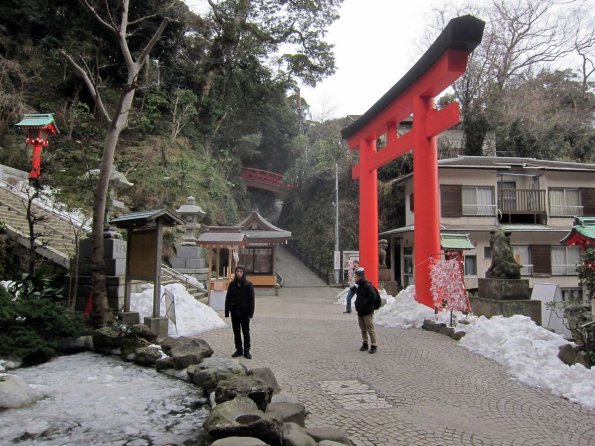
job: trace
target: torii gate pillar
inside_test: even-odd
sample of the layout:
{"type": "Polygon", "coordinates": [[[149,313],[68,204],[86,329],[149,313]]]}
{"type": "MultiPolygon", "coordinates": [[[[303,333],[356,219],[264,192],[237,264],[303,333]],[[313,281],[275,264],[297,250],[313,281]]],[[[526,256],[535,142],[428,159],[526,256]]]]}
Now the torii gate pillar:
{"type": "Polygon", "coordinates": [[[434,98],[455,81],[465,72],[469,55],[481,41],[485,23],[470,15],[452,19],[442,33],[409,72],[358,120],[341,132],[350,149],[360,149],[360,163],[353,168],[353,178],[360,180],[359,246],[361,263],[366,269],[368,279],[378,286],[378,212],[377,169],[413,149],[414,159],[414,205],[415,219],[414,242],[416,300],[423,304],[433,308],[429,262],[430,258],[440,256],[440,246],[437,151],[436,138],[438,134],[460,122],[458,103],[452,103],[438,111],[434,106],[434,98]],[[397,124],[413,113],[413,130],[401,136],[397,135],[397,124]],[[386,134],[386,146],[377,152],[376,140],[386,134]]]}

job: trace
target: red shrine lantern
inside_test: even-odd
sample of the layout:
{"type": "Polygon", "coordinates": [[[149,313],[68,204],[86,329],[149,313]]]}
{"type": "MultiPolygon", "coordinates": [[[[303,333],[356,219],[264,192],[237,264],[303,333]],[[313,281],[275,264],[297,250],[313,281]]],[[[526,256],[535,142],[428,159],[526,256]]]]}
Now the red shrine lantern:
{"type": "Polygon", "coordinates": [[[32,158],[32,168],[29,174],[29,178],[30,182],[37,183],[41,175],[41,156],[43,147],[48,147],[48,137],[59,133],[54,121],[54,114],[25,114],[23,118],[16,126],[21,127],[26,133],[26,138],[25,142],[33,147],[32,158]]]}

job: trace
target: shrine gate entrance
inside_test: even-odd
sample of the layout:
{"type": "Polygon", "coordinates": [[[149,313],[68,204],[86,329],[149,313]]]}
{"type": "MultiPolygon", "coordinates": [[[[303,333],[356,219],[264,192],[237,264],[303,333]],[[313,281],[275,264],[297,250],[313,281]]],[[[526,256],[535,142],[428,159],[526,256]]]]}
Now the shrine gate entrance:
{"type": "Polygon", "coordinates": [[[360,261],[366,269],[368,279],[378,286],[378,204],[377,169],[413,149],[415,226],[414,233],[415,283],[416,301],[433,308],[433,303],[430,291],[430,278],[429,259],[440,257],[439,194],[436,135],[460,122],[458,103],[452,103],[440,110],[436,110],[433,99],[465,73],[469,54],[481,43],[485,22],[468,15],[452,19],[437,39],[403,78],[399,81],[359,119],[342,131],[342,137],[347,140],[349,149],[359,150],[359,164],[353,167],[352,176],[360,181],[359,243],[360,261]],[[397,124],[413,113],[413,129],[400,137],[397,133],[397,124]],[[377,150],[376,144],[379,137],[386,135],[386,144],[381,150],[377,150]]]}

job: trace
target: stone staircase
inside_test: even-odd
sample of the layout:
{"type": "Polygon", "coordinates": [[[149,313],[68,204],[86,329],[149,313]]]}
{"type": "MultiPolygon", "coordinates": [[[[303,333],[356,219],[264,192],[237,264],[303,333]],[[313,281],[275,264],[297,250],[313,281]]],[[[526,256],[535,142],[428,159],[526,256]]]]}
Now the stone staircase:
{"type": "Polygon", "coordinates": [[[161,284],[162,286],[173,283],[179,283],[183,284],[186,288],[189,294],[193,296],[197,300],[205,304],[209,303],[208,302],[208,296],[207,291],[195,285],[192,280],[186,276],[162,264],[161,273],[161,284]]]}
{"type": "MultiPolygon", "coordinates": [[[[37,252],[48,260],[69,270],[71,261],[76,255],[76,233],[81,238],[85,237],[89,231],[88,227],[83,227],[80,223],[45,206],[35,199],[32,206],[32,211],[36,217],[42,219],[35,224],[35,231],[40,234],[37,240],[37,252]]],[[[8,235],[24,247],[29,248],[29,229],[26,216],[28,200],[26,194],[20,192],[18,188],[0,180],[0,221],[5,224],[8,235]]],[[[208,300],[206,291],[197,286],[192,279],[163,264],[162,271],[161,284],[178,283],[183,284],[191,295],[205,304],[208,300]]]]}
{"type": "MultiPolygon", "coordinates": [[[[38,200],[34,200],[31,211],[37,220],[33,229],[40,235],[36,238],[37,252],[45,258],[66,268],[70,267],[70,259],[76,255],[76,233],[82,236],[88,231],[81,225],[77,228],[77,222],[49,208],[44,207],[38,200]]],[[[7,232],[12,238],[25,247],[29,248],[29,228],[26,216],[28,199],[26,195],[7,183],[0,182],[0,221],[5,223],[7,232]]]]}

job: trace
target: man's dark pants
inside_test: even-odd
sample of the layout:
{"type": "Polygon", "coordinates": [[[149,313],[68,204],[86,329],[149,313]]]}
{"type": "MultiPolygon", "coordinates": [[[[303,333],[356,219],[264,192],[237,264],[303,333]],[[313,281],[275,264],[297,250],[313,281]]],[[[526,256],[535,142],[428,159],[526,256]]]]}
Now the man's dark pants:
{"type": "Polygon", "coordinates": [[[236,350],[241,351],[249,351],[251,347],[250,342],[250,326],[249,328],[250,318],[247,316],[236,316],[232,314],[231,316],[232,326],[234,334],[234,342],[236,350]],[[242,335],[244,340],[243,349],[242,346],[242,335]]]}

